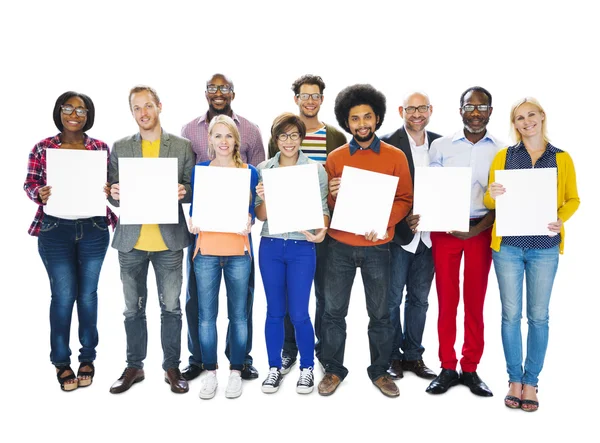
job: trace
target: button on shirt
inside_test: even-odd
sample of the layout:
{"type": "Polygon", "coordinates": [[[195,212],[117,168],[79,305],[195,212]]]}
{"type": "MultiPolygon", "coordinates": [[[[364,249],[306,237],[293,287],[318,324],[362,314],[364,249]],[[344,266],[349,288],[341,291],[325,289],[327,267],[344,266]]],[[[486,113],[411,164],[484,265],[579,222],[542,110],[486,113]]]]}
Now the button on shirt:
{"type": "MultiPolygon", "coordinates": [[[[429,146],[427,134],[425,131],[424,145],[417,146],[416,143],[406,130],[408,138],[414,165],[416,167],[428,167],[430,162],[429,153],[429,146]]],[[[414,254],[416,251],[420,241],[422,240],[425,245],[430,249],[432,245],[429,232],[417,231],[412,240],[408,245],[402,245],[401,247],[406,251],[414,254]]]]}
{"type": "Polygon", "coordinates": [[[497,152],[505,145],[497,140],[487,132],[483,138],[474,144],[467,139],[464,133],[464,128],[453,135],[439,138],[432,143],[430,149],[431,167],[471,167],[472,171],[471,184],[471,195],[470,218],[481,218],[489,212],[482,201],[487,188],[490,166],[497,152]]]}

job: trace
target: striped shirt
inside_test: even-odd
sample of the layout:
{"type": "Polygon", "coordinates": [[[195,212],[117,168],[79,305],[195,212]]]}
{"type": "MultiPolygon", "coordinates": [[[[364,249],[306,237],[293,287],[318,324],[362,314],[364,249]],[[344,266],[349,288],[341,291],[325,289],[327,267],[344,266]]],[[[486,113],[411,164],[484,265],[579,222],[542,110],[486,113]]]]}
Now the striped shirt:
{"type": "Polygon", "coordinates": [[[311,133],[307,133],[305,138],[301,146],[303,153],[310,159],[324,165],[327,157],[326,144],[326,127],[324,126],[316,131],[311,133]]]}

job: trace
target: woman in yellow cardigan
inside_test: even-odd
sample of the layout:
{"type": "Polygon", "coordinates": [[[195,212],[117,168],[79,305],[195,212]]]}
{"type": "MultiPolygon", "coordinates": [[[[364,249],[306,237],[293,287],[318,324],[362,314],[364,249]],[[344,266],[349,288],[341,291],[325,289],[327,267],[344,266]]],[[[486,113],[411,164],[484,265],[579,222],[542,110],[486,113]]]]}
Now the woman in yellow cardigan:
{"type": "Polygon", "coordinates": [[[484,204],[490,209],[495,209],[495,198],[506,192],[518,192],[518,190],[505,190],[501,183],[495,183],[495,171],[506,169],[557,168],[557,219],[548,224],[549,235],[498,237],[495,224],[492,234],[493,261],[498,281],[502,306],[502,339],[509,378],[509,391],[505,399],[505,406],[515,409],[520,408],[529,412],[537,411],[539,405],[537,394],[538,376],[542,369],[548,342],[548,309],[554,278],[557,270],[559,253],[563,252],[565,237],[564,224],[578,208],[580,202],[577,190],[575,169],[570,155],[549,143],[546,132],[546,115],[542,107],[536,99],[528,97],[514,104],[511,110],[511,127],[517,144],[502,150],[497,154],[491,166],[488,189],[484,198],[484,204]],[[521,323],[523,284],[523,276],[526,276],[526,291],[528,330],[526,359],[523,366],[521,323]]]}

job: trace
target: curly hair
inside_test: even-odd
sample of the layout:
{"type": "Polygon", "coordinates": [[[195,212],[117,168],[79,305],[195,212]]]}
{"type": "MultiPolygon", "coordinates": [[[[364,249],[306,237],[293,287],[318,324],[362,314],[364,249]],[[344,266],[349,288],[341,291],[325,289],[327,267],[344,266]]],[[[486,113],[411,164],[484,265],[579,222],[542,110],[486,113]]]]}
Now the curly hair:
{"type": "Polygon", "coordinates": [[[292,89],[295,95],[299,94],[301,86],[305,84],[313,85],[317,85],[319,88],[319,93],[322,94],[325,88],[325,84],[321,77],[310,74],[306,74],[295,80],[292,85],[292,89]]]}
{"type": "Polygon", "coordinates": [[[347,123],[349,115],[350,109],[356,106],[365,105],[369,105],[373,110],[378,119],[376,130],[380,128],[383,122],[386,111],[386,99],[384,94],[377,90],[371,84],[357,84],[344,88],[337,96],[335,102],[334,109],[335,115],[339,125],[345,130],[350,133],[350,131],[347,123]]]}
{"type": "Polygon", "coordinates": [[[59,96],[56,101],[53,111],[53,119],[56,126],[61,133],[64,129],[61,118],[61,106],[65,104],[71,97],[79,97],[84,103],[87,110],[86,121],[82,131],[85,132],[93,127],[95,116],[95,107],[93,102],[90,97],[84,94],[73,91],[67,91],[59,96]]]}

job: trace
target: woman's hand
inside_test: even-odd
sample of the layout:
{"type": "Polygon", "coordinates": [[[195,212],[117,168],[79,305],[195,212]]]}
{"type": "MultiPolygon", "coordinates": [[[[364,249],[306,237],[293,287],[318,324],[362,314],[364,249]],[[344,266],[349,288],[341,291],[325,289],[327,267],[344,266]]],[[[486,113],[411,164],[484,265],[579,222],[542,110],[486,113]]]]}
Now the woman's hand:
{"type": "Polygon", "coordinates": [[[495,200],[497,196],[504,194],[506,191],[504,187],[499,183],[493,182],[495,183],[490,184],[489,189],[489,193],[491,197],[491,198],[495,200]]]}
{"type": "Polygon", "coordinates": [[[115,200],[120,200],[120,190],[119,183],[116,183],[111,186],[110,191],[111,197],[115,200]]]}
{"type": "Polygon", "coordinates": [[[550,231],[549,236],[553,237],[554,236],[558,235],[560,233],[563,222],[559,217],[557,221],[549,223],[548,226],[548,230],[550,231]]]}
{"type": "Polygon", "coordinates": [[[250,214],[248,214],[248,218],[245,229],[237,234],[244,236],[248,235],[251,231],[252,223],[252,218],[250,214]]]}
{"type": "Polygon", "coordinates": [[[306,231],[300,231],[300,233],[304,234],[307,240],[307,241],[315,243],[321,243],[324,239],[328,228],[324,227],[315,231],[315,234],[310,233],[312,232],[306,231]]]}
{"type": "Polygon", "coordinates": [[[45,186],[38,189],[38,196],[42,204],[46,204],[50,195],[51,195],[51,186],[45,186]]]}
{"type": "Polygon", "coordinates": [[[264,186],[262,181],[256,186],[255,191],[256,189],[256,193],[263,201],[263,202],[265,201],[264,190],[264,186]]]}
{"type": "Polygon", "coordinates": [[[200,230],[198,227],[194,227],[192,218],[190,216],[188,224],[188,228],[189,232],[195,235],[199,234],[200,230]]]}

